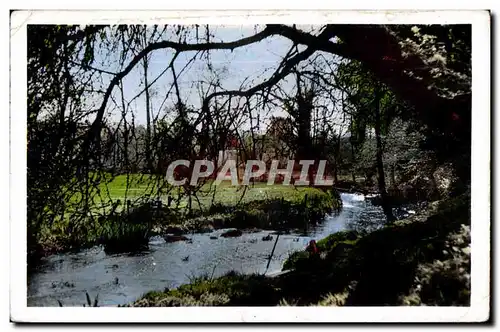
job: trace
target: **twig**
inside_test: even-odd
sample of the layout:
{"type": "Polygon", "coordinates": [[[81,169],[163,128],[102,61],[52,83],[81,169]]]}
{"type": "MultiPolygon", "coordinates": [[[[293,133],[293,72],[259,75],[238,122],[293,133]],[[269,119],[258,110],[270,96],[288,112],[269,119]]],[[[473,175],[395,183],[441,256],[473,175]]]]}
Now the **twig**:
{"type": "Polygon", "coordinates": [[[278,234],[271,253],[268,259],[268,261],[265,272],[264,274],[268,273],[267,272],[272,258],[278,241],[280,234],[278,234]]]}

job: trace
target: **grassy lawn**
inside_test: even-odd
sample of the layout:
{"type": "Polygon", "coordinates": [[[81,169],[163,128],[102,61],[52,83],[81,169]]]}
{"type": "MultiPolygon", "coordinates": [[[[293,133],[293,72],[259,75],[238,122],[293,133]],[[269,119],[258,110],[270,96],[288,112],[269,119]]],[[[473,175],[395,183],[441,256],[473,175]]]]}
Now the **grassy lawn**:
{"type": "MultiPolygon", "coordinates": [[[[196,194],[198,200],[193,197],[193,208],[198,209],[207,209],[212,203],[218,203],[226,205],[236,205],[238,202],[245,203],[255,200],[273,199],[282,198],[303,198],[306,193],[311,192],[311,188],[305,187],[285,186],[280,184],[268,185],[265,182],[252,184],[248,186],[233,186],[230,181],[225,181],[217,185],[212,182],[207,182],[196,194]]],[[[94,202],[97,208],[102,204],[110,204],[117,201],[124,202],[128,200],[132,201],[149,195],[153,199],[157,198],[158,177],[144,174],[132,174],[130,175],[119,175],[111,179],[110,182],[101,182],[98,187],[100,194],[95,195],[94,202]]],[[[160,197],[163,203],[167,203],[169,195],[173,197],[174,203],[183,192],[183,188],[169,187],[171,188],[162,188],[162,193],[160,197]]],[[[184,194],[180,201],[179,208],[183,208],[187,206],[188,202],[188,197],[184,194]]],[[[77,196],[71,199],[77,201],[77,196]]],[[[163,183],[163,177],[159,180],[163,183]]]]}
{"type": "Polygon", "coordinates": [[[80,202],[82,197],[79,193],[70,197],[64,217],[57,217],[54,222],[43,225],[38,241],[46,251],[59,251],[65,248],[77,248],[94,244],[105,239],[111,239],[118,243],[144,241],[144,237],[153,226],[157,230],[173,225],[192,230],[207,226],[219,228],[272,227],[276,226],[285,227],[293,223],[302,225],[312,218],[319,218],[332,209],[340,206],[330,194],[315,188],[288,186],[277,184],[268,186],[267,183],[257,183],[247,186],[233,186],[229,180],[216,185],[212,182],[205,184],[191,199],[192,214],[186,215],[189,199],[187,195],[183,195],[183,188],[179,187],[162,188],[160,198],[166,208],[169,195],[172,199],[171,208],[163,209],[157,213],[145,202],[157,199],[158,184],[164,181],[152,175],[132,174],[113,177],[104,175],[91,194],[92,198],[87,209],[80,202]],[[224,220],[215,226],[208,216],[225,214],[224,220]],[[124,214],[129,199],[132,203],[129,210],[124,214]],[[201,218],[191,219],[194,215],[201,218]],[[114,204],[115,210],[111,214],[114,204]]]}

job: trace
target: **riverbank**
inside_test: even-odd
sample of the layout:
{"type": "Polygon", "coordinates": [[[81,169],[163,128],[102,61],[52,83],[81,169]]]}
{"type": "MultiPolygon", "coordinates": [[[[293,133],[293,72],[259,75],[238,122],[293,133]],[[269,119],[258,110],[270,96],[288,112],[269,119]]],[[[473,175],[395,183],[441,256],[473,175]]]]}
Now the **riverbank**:
{"type": "MultiPolygon", "coordinates": [[[[114,209],[103,216],[98,214],[83,220],[77,225],[67,220],[60,220],[45,228],[40,237],[37,249],[32,257],[39,258],[51,254],[79,250],[97,245],[103,245],[109,253],[114,253],[139,251],[145,249],[151,236],[166,236],[170,240],[184,240],[188,238],[180,235],[211,232],[215,230],[229,228],[243,230],[248,229],[273,230],[277,231],[302,230],[321,221],[327,214],[339,209],[342,203],[337,192],[333,190],[325,190],[317,188],[259,184],[246,187],[235,187],[224,184],[218,187],[209,186],[198,194],[196,206],[188,211],[185,198],[176,206],[170,206],[164,201],[160,207],[149,202],[140,202],[136,205],[124,205],[126,196],[121,200],[115,196],[114,209]]],[[[117,184],[114,193],[119,192],[117,184]]],[[[125,181],[120,180],[120,185],[125,181]]]]}
{"type": "Polygon", "coordinates": [[[283,188],[281,197],[250,200],[235,205],[224,203],[217,203],[212,205],[205,211],[194,212],[199,216],[177,220],[172,223],[161,223],[153,232],[158,235],[166,234],[179,235],[191,233],[206,233],[214,230],[230,228],[244,230],[270,230],[279,231],[302,230],[321,221],[326,215],[340,209],[342,205],[339,194],[333,190],[323,190],[315,188],[301,188],[297,187],[292,190],[283,188]]]}
{"type": "Polygon", "coordinates": [[[355,232],[346,232],[334,234],[318,242],[321,254],[312,256],[305,252],[294,253],[283,266],[293,271],[273,278],[255,274],[243,275],[232,272],[219,278],[201,277],[186,285],[170,290],[149,292],[130,305],[135,306],[235,305],[372,305],[470,305],[470,195],[464,194],[455,198],[432,202],[423,212],[365,235],[355,232]]]}

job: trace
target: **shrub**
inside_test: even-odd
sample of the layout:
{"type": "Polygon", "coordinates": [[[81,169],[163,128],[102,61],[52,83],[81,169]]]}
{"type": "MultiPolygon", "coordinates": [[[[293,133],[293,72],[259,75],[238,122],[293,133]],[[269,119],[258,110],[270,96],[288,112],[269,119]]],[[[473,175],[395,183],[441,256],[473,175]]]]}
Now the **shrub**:
{"type": "Polygon", "coordinates": [[[290,256],[284,262],[282,270],[296,269],[298,265],[299,266],[309,259],[309,253],[305,251],[297,251],[290,254],[290,256]]]}
{"type": "Polygon", "coordinates": [[[276,303],[279,299],[278,291],[273,286],[266,277],[259,275],[241,275],[234,272],[230,272],[225,275],[216,279],[211,280],[206,276],[194,279],[190,284],[183,285],[176,289],[159,292],[149,292],[131,305],[135,306],[188,306],[229,305],[271,305],[276,303]]]}

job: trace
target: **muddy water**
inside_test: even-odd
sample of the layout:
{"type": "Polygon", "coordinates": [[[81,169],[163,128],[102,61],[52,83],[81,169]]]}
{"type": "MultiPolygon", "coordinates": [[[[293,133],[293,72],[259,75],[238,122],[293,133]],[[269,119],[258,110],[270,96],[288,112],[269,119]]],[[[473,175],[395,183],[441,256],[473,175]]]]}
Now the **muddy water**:
{"type": "Polygon", "coordinates": [[[273,232],[244,233],[241,237],[231,238],[218,237],[225,230],[219,230],[212,233],[189,235],[193,242],[166,243],[161,237],[150,238],[149,251],[133,255],[128,254],[108,255],[99,246],[74,254],[60,254],[47,257],[35,272],[28,276],[28,306],[58,306],[58,299],[65,306],[80,306],[86,303],[86,291],[93,298],[98,295],[100,306],[112,306],[132,302],[150,290],[162,290],[166,288],[173,288],[190,281],[193,277],[205,274],[217,276],[233,270],[243,273],[272,273],[280,270],[284,261],[291,252],[303,249],[310,239],[320,239],[332,233],[348,229],[372,229],[380,226],[384,218],[381,208],[374,206],[361,195],[351,194],[341,194],[343,208],[340,212],[327,217],[323,223],[308,230],[307,234],[294,234],[280,235],[270,266],[265,269],[277,235],[273,235],[273,241],[263,241],[263,237],[273,232]]]}

